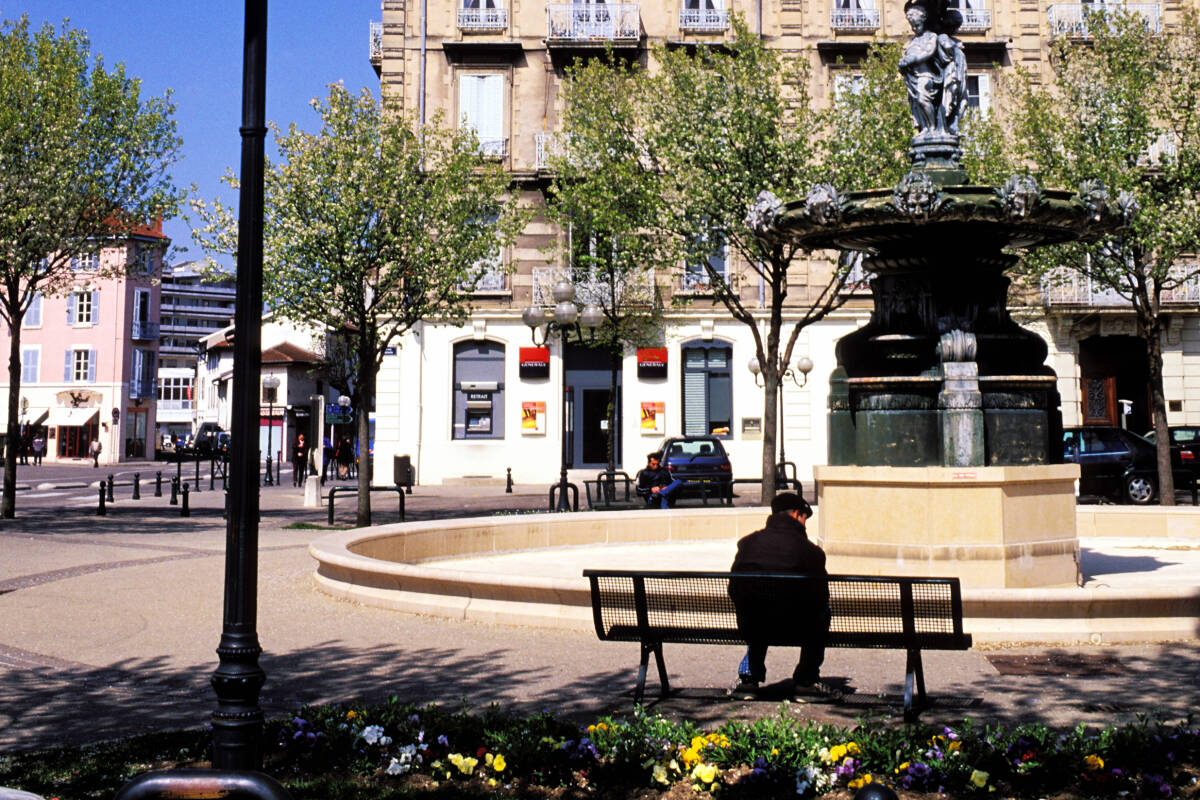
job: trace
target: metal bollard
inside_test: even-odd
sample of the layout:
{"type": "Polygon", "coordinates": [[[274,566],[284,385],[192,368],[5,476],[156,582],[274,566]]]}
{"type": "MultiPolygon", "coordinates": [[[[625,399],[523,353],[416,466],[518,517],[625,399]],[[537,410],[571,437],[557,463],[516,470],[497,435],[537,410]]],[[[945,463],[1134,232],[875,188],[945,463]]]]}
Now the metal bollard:
{"type": "Polygon", "coordinates": [[[507,477],[506,478],[506,484],[505,493],[513,493],[513,488],[512,471],[511,467],[506,468],[507,477]]]}
{"type": "Polygon", "coordinates": [[[182,502],[180,510],[180,517],[190,517],[189,498],[189,486],[188,482],[184,482],[182,488],[182,502]]]}
{"type": "Polygon", "coordinates": [[[201,468],[200,466],[201,460],[198,454],[197,456],[195,466],[195,485],[193,491],[197,492],[201,492],[201,468]]]}
{"type": "Polygon", "coordinates": [[[114,502],[114,475],[109,474],[106,481],[107,489],[107,502],[114,502]]]}
{"type": "Polygon", "coordinates": [[[169,505],[178,505],[178,498],[180,482],[178,476],[173,476],[171,479],[171,493],[169,501],[169,505]]]}
{"type": "Polygon", "coordinates": [[[156,471],[155,486],[154,497],[162,497],[162,471],[156,471]]]}
{"type": "Polygon", "coordinates": [[[140,473],[135,472],[133,476],[133,481],[132,500],[141,500],[140,483],[140,473]]]}
{"type": "Polygon", "coordinates": [[[106,492],[103,484],[98,488],[99,500],[99,504],[96,512],[98,516],[105,516],[107,513],[105,504],[106,492]]]}
{"type": "Polygon", "coordinates": [[[210,491],[214,490],[215,482],[215,458],[210,459],[210,472],[209,489],[210,491]]]}

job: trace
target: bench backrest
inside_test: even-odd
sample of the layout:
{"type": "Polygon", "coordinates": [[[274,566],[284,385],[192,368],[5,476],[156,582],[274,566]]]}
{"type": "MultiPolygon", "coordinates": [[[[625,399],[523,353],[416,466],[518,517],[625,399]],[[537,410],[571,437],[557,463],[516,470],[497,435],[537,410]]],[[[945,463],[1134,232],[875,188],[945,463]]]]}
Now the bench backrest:
{"type": "MultiPolygon", "coordinates": [[[[594,624],[601,640],[697,643],[735,643],[744,641],[738,631],[736,611],[727,591],[733,572],[648,572],[617,570],[584,570],[591,585],[594,624]]],[[[915,649],[966,649],[972,638],[963,632],[960,586],[958,578],[829,575],[828,583],[832,616],[827,646],[915,649]]],[[[794,584],[823,578],[791,574],[761,573],[735,573],[740,580],[749,577],[794,584]]],[[[801,644],[782,630],[773,644],[801,644]]],[[[814,611],[800,608],[796,613],[809,614],[814,611]]],[[[788,615],[787,609],[779,608],[779,615],[788,615]]]]}

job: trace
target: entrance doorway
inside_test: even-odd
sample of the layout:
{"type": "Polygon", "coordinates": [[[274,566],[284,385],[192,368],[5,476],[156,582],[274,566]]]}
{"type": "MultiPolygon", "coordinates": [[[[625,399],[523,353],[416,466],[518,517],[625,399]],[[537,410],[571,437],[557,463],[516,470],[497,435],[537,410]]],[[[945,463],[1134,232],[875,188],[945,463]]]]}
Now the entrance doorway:
{"type": "Polygon", "coordinates": [[[1140,435],[1151,429],[1151,414],[1148,361],[1144,344],[1140,339],[1130,336],[1094,336],[1080,342],[1079,355],[1081,378],[1081,415],[1083,425],[1126,426],[1130,431],[1140,435]],[[1127,412],[1123,415],[1123,404],[1127,412]]]}
{"type": "Polygon", "coordinates": [[[81,426],[57,426],[57,452],[59,457],[66,458],[86,458],[91,456],[89,450],[91,441],[97,437],[97,427],[96,416],[88,423],[81,426]]]}
{"type": "Polygon", "coordinates": [[[148,408],[133,408],[127,410],[127,421],[125,447],[125,457],[137,459],[146,458],[146,451],[148,420],[148,408]]]}
{"type": "MultiPolygon", "coordinates": [[[[570,389],[569,415],[571,423],[569,432],[569,463],[574,468],[606,468],[608,461],[608,418],[611,386],[610,357],[605,349],[576,346],[568,346],[566,353],[566,384],[570,389]]],[[[622,463],[620,401],[621,373],[618,365],[616,406],[617,410],[614,449],[615,467],[620,468],[622,463]]]]}

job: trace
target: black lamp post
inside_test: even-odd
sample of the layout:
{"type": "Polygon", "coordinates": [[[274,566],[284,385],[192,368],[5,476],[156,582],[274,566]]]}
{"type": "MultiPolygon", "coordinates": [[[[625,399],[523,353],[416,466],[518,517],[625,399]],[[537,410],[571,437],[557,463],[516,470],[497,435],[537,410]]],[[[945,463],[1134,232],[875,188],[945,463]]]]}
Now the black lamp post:
{"type": "MultiPolygon", "coordinates": [[[[777,439],[779,447],[777,470],[777,474],[786,474],[785,466],[791,463],[786,461],[783,408],[783,387],[785,379],[789,379],[799,387],[804,387],[807,381],[807,377],[814,365],[810,357],[802,356],[796,360],[794,367],[785,363],[780,364],[779,373],[777,407],[777,439]]],[[[762,388],[765,384],[761,378],[761,366],[758,357],[752,357],[747,364],[748,369],[754,376],[755,382],[758,387],[762,388]]]]}
{"type": "Polygon", "coordinates": [[[567,477],[568,461],[568,414],[570,387],[566,384],[565,365],[566,347],[573,331],[579,343],[584,343],[584,330],[588,331],[588,340],[594,337],[594,331],[603,321],[603,310],[594,305],[587,305],[581,313],[574,301],[575,289],[573,284],[564,279],[553,284],[552,294],[555,304],[552,319],[548,320],[542,308],[530,305],[522,312],[522,320],[530,328],[534,343],[538,344],[538,328],[545,325],[540,345],[546,344],[555,333],[559,336],[562,348],[563,380],[562,413],[562,445],[556,511],[570,511],[570,505],[567,495],[570,484],[567,477]]]}
{"type": "MultiPolygon", "coordinates": [[[[213,767],[223,770],[261,770],[263,713],[259,705],[259,692],[267,677],[257,662],[261,651],[256,629],[259,496],[257,447],[250,446],[231,447],[229,497],[225,568],[223,627],[217,650],[220,662],[211,679],[219,703],[213,715],[213,767]]],[[[235,320],[233,404],[231,418],[232,442],[248,444],[256,439],[260,413],[258,386],[260,382],[264,181],[265,99],[267,0],[245,0],[245,15],[241,159],[235,320]]]]}
{"type": "Polygon", "coordinates": [[[262,378],[262,385],[268,404],[268,444],[266,460],[266,471],[263,485],[270,486],[274,485],[274,481],[272,469],[273,439],[273,407],[276,397],[276,392],[280,384],[280,379],[274,375],[269,375],[262,378]]]}

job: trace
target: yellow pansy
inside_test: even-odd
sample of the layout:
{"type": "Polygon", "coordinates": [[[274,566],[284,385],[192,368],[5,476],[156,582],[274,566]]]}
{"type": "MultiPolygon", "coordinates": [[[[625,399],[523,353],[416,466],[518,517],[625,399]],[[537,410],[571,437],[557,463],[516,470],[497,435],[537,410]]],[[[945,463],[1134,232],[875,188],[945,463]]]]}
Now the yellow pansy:
{"type": "Polygon", "coordinates": [[[903,771],[907,770],[909,766],[909,762],[904,762],[898,766],[894,771],[894,772],[898,774],[903,771]]]}
{"type": "Polygon", "coordinates": [[[974,769],[969,779],[970,783],[978,788],[982,788],[986,785],[990,775],[986,772],[974,769]]]}
{"type": "Polygon", "coordinates": [[[840,763],[847,753],[847,749],[846,745],[839,744],[829,749],[829,760],[831,761],[840,763]]]}
{"type": "Polygon", "coordinates": [[[961,747],[961,743],[958,741],[953,741],[948,744],[947,749],[948,753],[955,753],[960,751],[961,747]]]}
{"type": "Polygon", "coordinates": [[[356,710],[351,710],[346,713],[346,720],[353,720],[361,716],[356,710]]]}
{"type": "Polygon", "coordinates": [[[1085,757],[1084,761],[1086,768],[1090,771],[1100,770],[1104,768],[1104,762],[1102,758],[1096,755],[1092,754],[1085,757]]]}
{"type": "Polygon", "coordinates": [[[688,768],[697,763],[701,760],[701,756],[697,750],[693,748],[688,748],[681,751],[681,756],[684,762],[685,767],[688,768]]]}
{"type": "Polygon", "coordinates": [[[716,765],[712,764],[700,764],[693,769],[691,774],[693,778],[698,780],[706,784],[710,784],[715,780],[718,771],[716,765]]]}
{"type": "Polygon", "coordinates": [[[868,773],[863,775],[859,778],[852,780],[846,786],[851,789],[858,789],[865,785],[872,783],[874,780],[872,775],[868,773]]]}
{"type": "Polygon", "coordinates": [[[652,771],[652,776],[653,780],[663,785],[667,785],[669,781],[667,770],[665,766],[661,764],[655,764],[652,771]]]}
{"type": "Polygon", "coordinates": [[[503,772],[506,767],[506,761],[503,755],[496,755],[492,761],[491,766],[496,772],[503,772]]]}
{"type": "Polygon", "coordinates": [[[855,742],[852,741],[846,744],[846,752],[851,755],[859,755],[861,751],[859,747],[855,742]]]}

